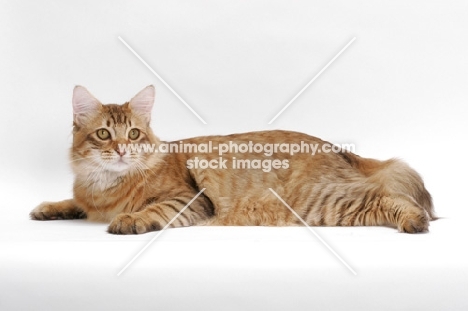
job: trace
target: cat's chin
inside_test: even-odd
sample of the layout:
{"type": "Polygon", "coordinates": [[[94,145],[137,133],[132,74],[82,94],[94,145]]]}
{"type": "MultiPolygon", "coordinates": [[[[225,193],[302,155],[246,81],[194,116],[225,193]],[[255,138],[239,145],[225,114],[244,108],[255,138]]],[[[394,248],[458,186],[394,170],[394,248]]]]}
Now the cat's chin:
{"type": "Polygon", "coordinates": [[[109,162],[106,166],[106,170],[110,172],[120,173],[119,175],[123,173],[126,173],[131,167],[130,163],[126,162],[129,160],[120,158],[118,159],[113,159],[115,160],[110,163],[109,162]]]}
{"type": "Polygon", "coordinates": [[[124,173],[130,169],[130,165],[126,163],[120,161],[118,162],[108,166],[107,169],[109,171],[119,173],[124,173]]]}

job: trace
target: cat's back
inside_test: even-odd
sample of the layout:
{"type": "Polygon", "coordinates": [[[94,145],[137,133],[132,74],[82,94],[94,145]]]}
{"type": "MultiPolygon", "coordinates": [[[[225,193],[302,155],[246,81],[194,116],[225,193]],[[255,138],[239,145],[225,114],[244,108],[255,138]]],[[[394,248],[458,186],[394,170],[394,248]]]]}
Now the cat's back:
{"type": "Polygon", "coordinates": [[[289,144],[296,143],[300,144],[302,140],[305,143],[313,143],[322,144],[327,142],[316,137],[299,132],[283,130],[267,130],[265,131],[256,131],[223,135],[219,135],[201,136],[184,139],[171,142],[169,143],[174,143],[182,141],[186,143],[203,143],[210,142],[223,143],[231,141],[234,142],[247,142],[251,141],[257,143],[275,143],[279,144],[284,143],[289,144]]]}
{"type": "MultiPolygon", "coordinates": [[[[239,190],[237,196],[261,184],[265,190],[269,186],[273,187],[283,183],[298,184],[316,182],[321,180],[340,181],[361,176],[360,172],[353,167],[340,149],[333,149],[333,144],[303,133],[283,130],[272,130],[223,135],[203,136],[163,143],[177,147],[175,152],[169,152],[165,158],[166,167],[172,167],[177,166],[179,171],[187,172],[199,187],[206,187],[212,189],[224,188],[219,195],[224,196],[235,188],[239,190]]],[[[351,153],[347,157],[353,158],[358,157],[351,153]]],[[[172,146],[166,146],[169,150],[172,146]]]]}

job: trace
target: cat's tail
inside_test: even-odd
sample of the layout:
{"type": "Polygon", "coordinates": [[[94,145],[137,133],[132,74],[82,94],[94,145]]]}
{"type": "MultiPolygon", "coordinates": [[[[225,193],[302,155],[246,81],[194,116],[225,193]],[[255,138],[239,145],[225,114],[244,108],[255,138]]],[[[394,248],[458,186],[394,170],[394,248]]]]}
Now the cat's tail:
{"type": "Polygon", "coordinates": [[[403,195],[408,196],[412,199],[427,212],[432,221],[437,219],[435,214],[431,195],[425,187],[424,183],[421,177],[417,172],[402,161],[397,159],[392,159],[385,161],[380,161],[373,159],[363,158],[353,154],[347,154],[345,157],[349,163],[359,170],[363,174],[367,177],[370,182],[375,183],[382,187],[383,191],[395,195],[403,195]]]}

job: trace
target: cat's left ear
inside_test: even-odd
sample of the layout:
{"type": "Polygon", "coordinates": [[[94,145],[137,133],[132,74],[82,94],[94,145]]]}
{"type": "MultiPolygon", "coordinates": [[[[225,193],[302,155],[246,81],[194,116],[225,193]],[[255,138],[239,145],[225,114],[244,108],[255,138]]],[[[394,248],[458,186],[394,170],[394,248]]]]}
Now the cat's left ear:
{"type": "Polygon", "coordinates": [[[153,85],[149,85],[132,98],[129,103],[130,109],[135,113],[142,116],[146,122],[149,122],[151,118],[151,111],[154,103],[155,93],[155,89],[153,85]]]}

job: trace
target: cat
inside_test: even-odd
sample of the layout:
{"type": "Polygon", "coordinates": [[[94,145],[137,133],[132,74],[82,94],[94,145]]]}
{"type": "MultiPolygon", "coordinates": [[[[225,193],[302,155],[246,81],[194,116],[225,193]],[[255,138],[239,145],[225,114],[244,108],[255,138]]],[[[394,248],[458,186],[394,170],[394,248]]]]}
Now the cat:
{"type": "Polygon", "coordinates": [[[315,146],[320,149],[331,143],[302,133],[277,130],[218,136],[197,137],[173,142],[164,142],[154,135],[150,127],[151,113],[156,90],[151,84],[123,105],[111,104],[103,105],[83,86],[75,86],[73,93],[73,141],[70,153],[71,165],[74,173],[73,198],[58,202],[43,202],[29,214],[35,220],[74,219],[82,218],[109,223],[108,232],[115,234],[139,234],[160,230],[170,223],[170,227],[201,225],[287,226],[301,225],[301,219],[311,226],[388,226],[407,233],[427,232],[430,220],[436,219],[431,196],[425,187],[420,175],[400,160],[393,159],[384,161],[361,157],[344,149],[333,152],[296,152],[244,152],[234,149],[221,155],[215,148],[252,145],[257,148],[292,143],[315,146]],[[180,152],[156,152],[160,146],[180,145],[180,152]],[[149,152],[128,148],[138,146],[153,146],[156,151],[149,152]],[[211,152],[195,150],[193,146],[211,146],[211,152]],[[185,143],[193,148],[187,152],[181,152],[185,143]],[[284,203],[290,206],[298,215],[293,214],[284,203]]]}

